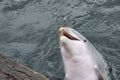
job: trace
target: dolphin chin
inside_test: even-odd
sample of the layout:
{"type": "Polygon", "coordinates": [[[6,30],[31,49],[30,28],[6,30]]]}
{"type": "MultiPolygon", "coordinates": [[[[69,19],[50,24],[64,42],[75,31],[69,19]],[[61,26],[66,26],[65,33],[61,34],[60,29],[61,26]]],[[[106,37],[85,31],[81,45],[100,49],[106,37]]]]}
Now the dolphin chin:
{"type": "Polygon", "coordinates": [[[59,30],[60,40],[60,44],[62,44],[61,48],[61,52],[64,65],[65,75],[65,80],[109,80],[108,76],[107,75],[107,69],[106,71],[107,65],[104,60],[102,56],[94,47],[83,35],[79,33],[75,30],[71,28],[65,27],[61,27],[59,30]]]}

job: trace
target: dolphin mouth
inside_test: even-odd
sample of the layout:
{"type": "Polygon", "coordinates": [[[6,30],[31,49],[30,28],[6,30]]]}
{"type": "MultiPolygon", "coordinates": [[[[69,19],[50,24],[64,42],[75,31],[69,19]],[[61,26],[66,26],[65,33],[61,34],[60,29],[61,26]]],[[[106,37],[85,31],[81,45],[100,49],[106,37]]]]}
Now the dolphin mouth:
{"type": "Polygon", "coordinates": [[[60,37],[63,36],[64,36],[72,40],[80,40],[71,35],[67,29],[63,27],[62,27],[58,30],[59,32],[60,37]]]}

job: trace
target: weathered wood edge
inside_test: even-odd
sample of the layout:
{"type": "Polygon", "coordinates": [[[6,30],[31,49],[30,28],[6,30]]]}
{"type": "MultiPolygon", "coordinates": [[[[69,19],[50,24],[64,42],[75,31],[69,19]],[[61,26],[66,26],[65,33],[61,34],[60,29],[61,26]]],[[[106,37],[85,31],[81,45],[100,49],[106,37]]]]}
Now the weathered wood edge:
{"type": "Polygon", "coordinates": [[[8,79],[13,80],[17,80],[15,79],[20,80],[50,80],[48,78],[41,74],[27,67],[22,64],[16,62],[11,59],[12,58],[7,57],[0,53],[0,80],[10,80],[8,79]]]}

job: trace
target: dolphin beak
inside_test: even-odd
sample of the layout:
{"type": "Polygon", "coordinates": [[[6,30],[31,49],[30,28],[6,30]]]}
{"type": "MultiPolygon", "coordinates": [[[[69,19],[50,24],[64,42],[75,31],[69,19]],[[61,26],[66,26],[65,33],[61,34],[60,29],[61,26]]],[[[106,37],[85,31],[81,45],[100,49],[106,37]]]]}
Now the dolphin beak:
{"type": "Polygon", "coordinates": [[[64,36],[72,40],[80,40],[71,35],[67,29],[63,27],[62,27],[58,30],[59,32],[60,37],[63,36],[64,36]]]}

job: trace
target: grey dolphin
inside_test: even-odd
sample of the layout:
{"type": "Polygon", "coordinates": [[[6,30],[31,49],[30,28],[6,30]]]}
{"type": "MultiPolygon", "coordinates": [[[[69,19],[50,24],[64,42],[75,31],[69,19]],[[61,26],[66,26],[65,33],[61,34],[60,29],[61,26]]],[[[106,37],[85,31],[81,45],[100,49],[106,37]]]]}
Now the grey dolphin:
{"type": "Polygon", "coordinates": [[[61,27],[59,30],[60,40],[60,44],[62,57],[64,65],[65,75],[65,80],[109,80],[109,78],[107,74],[107,65],[102,56],[88,40],[81,34],[75,30],[71,28],[67,27],[61,27]]]}

